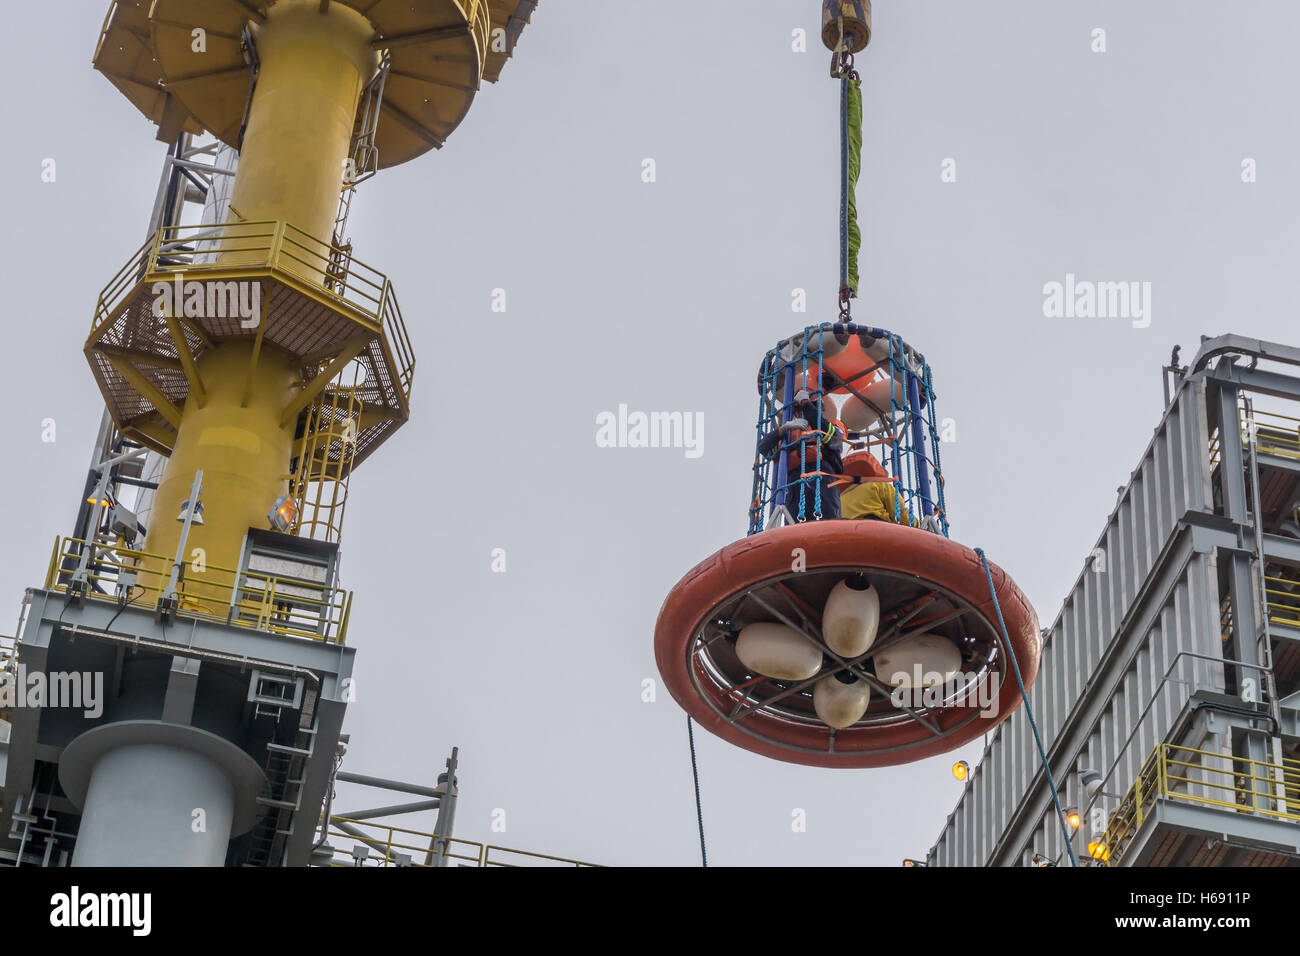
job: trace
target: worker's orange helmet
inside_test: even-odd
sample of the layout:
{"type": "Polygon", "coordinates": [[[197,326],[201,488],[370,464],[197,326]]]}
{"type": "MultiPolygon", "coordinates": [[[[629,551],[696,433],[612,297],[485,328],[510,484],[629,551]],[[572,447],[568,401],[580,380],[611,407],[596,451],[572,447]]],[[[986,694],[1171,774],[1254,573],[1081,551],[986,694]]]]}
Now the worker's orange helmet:
{"type": "Polygon", "coordinates": [[[890,477],[882,464],[870,452],[862,451],[846,457],[843,462],[844,474],[852,476],[868,478],[886,478],[890,477]]]}

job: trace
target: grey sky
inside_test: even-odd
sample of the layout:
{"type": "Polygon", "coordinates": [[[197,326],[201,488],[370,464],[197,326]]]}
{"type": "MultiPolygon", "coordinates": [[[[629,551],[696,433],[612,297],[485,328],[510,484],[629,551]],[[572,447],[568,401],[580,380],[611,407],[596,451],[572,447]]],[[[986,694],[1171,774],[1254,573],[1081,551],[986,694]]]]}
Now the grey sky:
{"type": "MultiPolygon", "coordinates": [[[[641,702],[642,679],[656,679],[650,635],[663,596],[688,568],[745,532],[759,359],[776,339],[835,315],[838,90],[827,74],[816,0],[543,1],[499,85],[486,88],[446,148],[366,182],[354,203],[350,230],[358,257],[393,278],[418,358],[412,421],[355,476],[344,535],[344,583],[356,592],[350,635],[358,650],[358,698],[347,717],[349,770],[430,781],[453,744],[462,748],[457,836],[613,864],[693,864],[698,858],[684,715],[662,688],[655,704],[641,702]],[[681,450],[596,448],[595,416],[618,408],[704,413],[704,456],[691,461],[681,450]],[[791,53],[791,30],[809,31],[809,53],[791,53]],[[808,290],[808,313],[791,313],[791,290],[808,290]],[[492,289],[506,289],[508,313],[490,312],[492,289]],[[506,549],[507,573],[491,573],[490,551],[506,549]],[[641,182],[642,159],[656,160],[658,182],[641,182]],[[507,833],[491,832],[493,809],[506,810],[507,833]]],[[[940,416],[956,420],[957,441],[942,447],[953,538],[985,550],[1014,576],[1049,625],[1160,415],[1160,368],[1177,342],[1190,359],[1201,335],[1231,331],[1295,344],[1300,157],[1294,111],[1300,7],[1288,2],[878,0],[872,46],[857,58],[864,82],[863,285],[855,317],[900,333],[932,363],[940,416]],[[1044,318],[1042,287],[1070,272],[1082,279],[1151,281],[1152,321],[1044,318]],[[1241,182],[1244,157],[1258,161],[1258,183],[1241,182]],[[958,182],[941,183],[940,163],[955,158],[958,182]],[[1096,27],[1106,29],[1106,53],[1090,51],[1096,27]]],[[[7,523],[0,582],[15,612],[24,587],[41,583],[54,535],[69,531],[102,403],[81,352],[97,293],[142,241],[163,153],[150,125],[89,64],[108,0],[80,1],[13,7],[1,44],[8,91],[4,175],[9,364],[4,377],[7,523]],[[57,182],[40,182],[43,158],[57,160],[57,182]],[[43,418],[57,420],[57,442],[41,443],[43,418]]],[[[701,732],[697,739],[711,862],[719,864],[893,864],[927,850],[960,794],[947,768],[981,747],[887,771],[836,771],[797,767],[750,755],[701,732]],[[807,810],[807,833],[791,832],[792,809],[807,810]]]]}

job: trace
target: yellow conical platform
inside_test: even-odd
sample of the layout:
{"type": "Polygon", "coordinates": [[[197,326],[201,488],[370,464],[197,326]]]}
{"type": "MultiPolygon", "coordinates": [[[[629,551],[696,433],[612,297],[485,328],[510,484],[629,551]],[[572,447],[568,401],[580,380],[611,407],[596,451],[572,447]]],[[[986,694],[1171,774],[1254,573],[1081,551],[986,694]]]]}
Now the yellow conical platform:
{"type": "MultiPolygon", "coordinates": [[[[250,67],[241,44],[246,25],[254,35],[276,0],[152,0],[122,0],[110,10],[93,63],[149,118],[160,126],[159,138],[171,141],[178,132],[205,129],[227,144],[236,145],[250,92],[250,67]]],[[[381,169],[398,165],[442,145],[466,115],[483,79],[496,81],[535,5],[535,0],[323,0],[361,13],[374,29],[373,49],[388,51],[391,59],[375,141],[381,169]]]]}
{"type": "Polygon", "coordinates": [[[122,0],[110,7],[93,58],[94,66],[132,103],[151,121],[159,127],[158,139],[171,144],[182,131],[197,135],[203,132],[203,128],[173,94],[164,87],[161,72],[153,53],[147,1],[143,0],[122,0]]]}

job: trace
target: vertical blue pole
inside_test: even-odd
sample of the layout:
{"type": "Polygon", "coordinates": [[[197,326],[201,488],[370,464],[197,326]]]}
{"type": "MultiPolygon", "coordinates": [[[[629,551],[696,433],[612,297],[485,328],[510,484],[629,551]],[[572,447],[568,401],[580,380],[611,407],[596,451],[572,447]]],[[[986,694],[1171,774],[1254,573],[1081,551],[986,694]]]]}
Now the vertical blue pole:
{"type": "Polygon", "coordinates": [[[924,427],[920,405],[918,383],[915,373],[909,368],[907,372],[907,384],[909,415],[911,422],[913,446],[912,452],[915,459],[916,473],[923,512],[927,517],[933,513],[931,498],[929,470],[926,452],[927,444],[924,439],[924,427]]]}
{"type": "MultiPolygon", "coordinates": [[[[777,448],[777,467],[776,474],[777,486],[775,502],[777,507],[784,506],[786,502],[786,486],[788,478],[787,456],[782,448],[783,442],[778,441],[777,448]]],[[[795,374],[793,361],[786,366],[784,387],[786,398],[782,408],[779,424],[785,424],[791,419],[793,406],[795,374]]],[[[778,361],[781,353],[778,348],[778,361]]]]}
{"type": "Polygon", "coordinates": [[[946,538],[949,533],[944,485],[942,479],[940,448],[941,441],[937,429],[937,412],[936,414],[931,370],[928,364],[924,366],[925,376],[922,384],[924,388],[923,394],[926,400],[928,428],[932,452],[934,457],[933,466],[936,478],[936,494],[942,532],[946,538]]]}

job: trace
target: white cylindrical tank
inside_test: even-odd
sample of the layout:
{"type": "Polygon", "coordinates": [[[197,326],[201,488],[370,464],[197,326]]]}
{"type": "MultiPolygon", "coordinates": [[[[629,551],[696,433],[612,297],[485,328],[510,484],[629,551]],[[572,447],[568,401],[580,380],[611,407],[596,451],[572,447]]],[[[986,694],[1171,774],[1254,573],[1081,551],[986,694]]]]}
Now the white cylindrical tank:
{"type": "Polygon", "coordinates": [[[856,390],[860,392],[873,404],[878,407],[880,411],[865,403],[855,395],[849,395],[844,402],[842,417],[846,427],[852,431],[866,431],[881,418],[880,412],[891,413],[891,390],[894,402],[900,408],[905,406],[903,387],[887,375],[879,374],[864,387],[855,385],[856,390]]]}
{"type": "Polygon", "coordinates": [[[741,630],[735,645],[737,656],[749,670],[772,678],[786,680],[805,680],[815,675],[822,665],[823,655],[822,650],[793,628],[777,623],[760,622],[747,625],[741,630]]]}
{"type": "Polygon", "coordinates": [[[937,634],[923,633],[886,648],[873,657],[876,674],[882,682],[895,687],[925,687],[946,683],[960,672],[961,654],[957,647],[947,638],[937,634]]]}
{"type": "Polygon", "coordinates": [[[856,657],[866,652],[876,638],[880,615],[880,603],[878,593],[865,578],[850,578],[838,582],[832,590],[823,609],[822,620],[823,637],[830,650],[843,657],[856,657]]]}
{"type": "Polygon", "coordinates": [[[839,729],[847,728],[857,722],[866,711],[870,697],[870,688],[867,683],[845,672],[825,676],[814,685],[813,696],[814,709],[821,720],[830,726],[839,729]]]}
{"type": "Polygon", "coordinates": [[[224,865],[234,817],[235,793],[230,778],[216,762],[202,754],[174,747],[151,744],[134,744],[113,749],[97,759],[91,773],[71,865],[75,867],[131,866],[216,867],[224,865]],[[203,809],[203,830],[191,830],[194,807],[203,809]]]}

